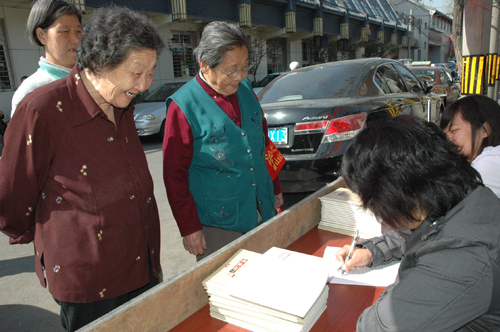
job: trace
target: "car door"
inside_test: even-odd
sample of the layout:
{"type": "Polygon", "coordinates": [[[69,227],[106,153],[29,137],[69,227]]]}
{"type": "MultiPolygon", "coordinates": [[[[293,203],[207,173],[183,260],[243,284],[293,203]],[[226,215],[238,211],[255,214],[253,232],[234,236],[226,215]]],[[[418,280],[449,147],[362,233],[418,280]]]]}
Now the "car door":
{"type": "Polygon", "coordinates": [[[439,123],[441,114],[440,109],[441,111],[440,99],[430,93],[426,94],[425,89],[421,82],[417,79],[413,73],[403,66],[394,63],[393,65],[401,75],[404,81],[408,86],[412,93],[414,102],[412,105],[412,114],[433,122],[437,124],[439,123]]]}

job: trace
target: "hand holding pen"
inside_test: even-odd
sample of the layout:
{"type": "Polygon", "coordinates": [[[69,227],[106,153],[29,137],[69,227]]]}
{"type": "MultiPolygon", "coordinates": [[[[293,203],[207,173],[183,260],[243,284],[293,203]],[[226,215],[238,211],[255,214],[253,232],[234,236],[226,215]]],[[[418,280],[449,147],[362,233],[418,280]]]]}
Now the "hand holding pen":
{"type": "MultiPolygon", "coordinates": [[[[346,246],[337,253],[337,259],[341,261],[343,260],[344,264],[338,269],[342,269],[342,275],[348,274],[347,273],[345,263],[347,263],[353,256],[354,251],[356,246],[355,246],[359,239],[359,230],[357,230],[353,238],[351,245],[348,249],[348,253],[344,260],[345,253],[347,250],[347,246],[346,246]]],[[[368,265],[371,260],[371,253],[368,252],[370,256],[368,263],[365,265],[368,265]]]]}

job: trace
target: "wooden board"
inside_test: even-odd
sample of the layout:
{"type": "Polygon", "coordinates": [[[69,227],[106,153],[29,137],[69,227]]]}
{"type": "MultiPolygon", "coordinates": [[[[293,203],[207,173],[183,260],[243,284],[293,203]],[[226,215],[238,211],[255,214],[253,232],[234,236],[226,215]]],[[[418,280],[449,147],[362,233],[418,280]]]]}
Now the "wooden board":
{"type": "Polygon", "coordinates": [[[242,248],[257,252],[263,253],[273,246],[283,248],[287,247],[319,223],[321,214],[321,202],[318,198],[344,186],[343,178],[340,178],[294,205],[277,216],[201,261],[177,276],[165,281],[147,292],[123,305],[106,315],[84,327],[80,331],[167,331],[183,321],[208,303],[208,297],[202,285],[202,281],[212,273],[234,254],[238,249],[242,248]]]}

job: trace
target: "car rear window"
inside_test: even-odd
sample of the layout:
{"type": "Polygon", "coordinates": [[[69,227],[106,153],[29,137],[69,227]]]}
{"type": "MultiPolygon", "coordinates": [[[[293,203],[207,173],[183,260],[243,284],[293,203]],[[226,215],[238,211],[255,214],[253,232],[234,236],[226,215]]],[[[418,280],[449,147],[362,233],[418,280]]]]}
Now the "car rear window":
{"type": "Polygon", "coordinates": [[[412,70],[417,77],[429,76],[433,79],[431,80],[436,80],[436,71],[432,70],[416,69],[412,68],[412,70]]]}
{"type": "Polygon", "coordinates": [[[359,67],[346,65],[326,66],[319,65],[305,68],[299,71],[296,70],[271,82],[268,88],[259,96],[262,103],[269,103],[285,101],[336,98],[352,97],[356,95],[363,75],[362,71],[359,67]]]}

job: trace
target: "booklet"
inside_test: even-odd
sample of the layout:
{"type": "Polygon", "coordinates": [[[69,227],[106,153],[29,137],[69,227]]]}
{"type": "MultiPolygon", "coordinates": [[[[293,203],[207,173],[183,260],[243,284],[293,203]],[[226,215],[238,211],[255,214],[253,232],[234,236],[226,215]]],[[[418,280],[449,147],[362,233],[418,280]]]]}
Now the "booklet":
{"type": "Polygon", "coordinates": [[[304,318],[317,301],[324,289],[328,279],[329,263],[321,257],[314,256],[274,247],[265,252],[258,260],[251,261],[232,282],[229,287],[229,294],[234,297],[304,318]]]}

